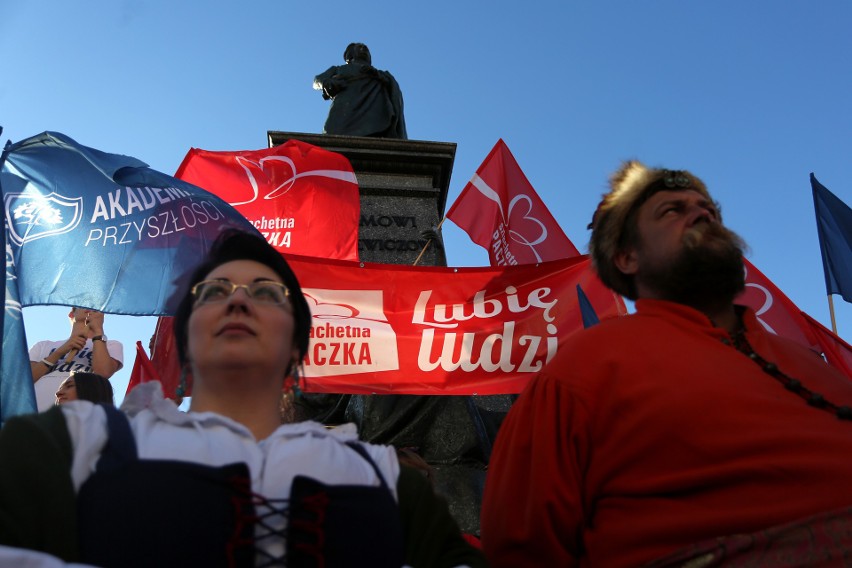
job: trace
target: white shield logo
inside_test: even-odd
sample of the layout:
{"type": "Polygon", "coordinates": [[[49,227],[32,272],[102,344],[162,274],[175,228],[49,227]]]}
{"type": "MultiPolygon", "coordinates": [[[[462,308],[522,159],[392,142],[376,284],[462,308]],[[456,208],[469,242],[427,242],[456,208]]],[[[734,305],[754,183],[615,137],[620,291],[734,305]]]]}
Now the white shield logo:
{"type": "Polygon", "coordinates": [[[11,240],[19,246],[27,242],[72,231],[82,219],[83,203],[82,197],[70,198],[52,192],[47,195],[40,195],[32,193],[10,193],[5,196],[5,208],[11,240]]]}

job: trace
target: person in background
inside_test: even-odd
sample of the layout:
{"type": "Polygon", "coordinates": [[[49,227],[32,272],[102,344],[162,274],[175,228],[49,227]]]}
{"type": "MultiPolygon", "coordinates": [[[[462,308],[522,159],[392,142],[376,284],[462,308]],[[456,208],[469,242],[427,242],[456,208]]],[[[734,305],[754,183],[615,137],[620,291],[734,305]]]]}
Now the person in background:
{"type": "Polygon", "coordinates": [[[67,339],[58,341],[39,341],[28,351],[36,396],[37,410],[41,412],[54,406],[56,390],[71,373],[80,371],[96,373],[109,380],[123,365],[123,345],[118,341],[108,339],[104,331],[104,314],[98,311],[76,307],[71,309],[68,315],[72,331],[67,339]]]}
{"type": "Polygon", "coordinates": [[[651,168],[632,160],[617,171],[593,218],[590,252],[596,270],[604,284],[635,302],[635,314],[609,319],[574,335],[520,395],[498,433],[486,481],[482,512],[482,543],[492,567],[541,566],[671,567],[676,566],[842,566],[852,553],[852,383],[816,353],[766,330],[752,310],[733,302],[744,287],[743,241],[722,224],[721,213],[703,182],[688,171],[651,168]]]}
{"type": "Polygon", "coordinates": [[[144,382],[128,394],[120,410],[84,402],[59,406],[48,412],[10,419],[0,433],[0,543],[0,564],[33,560],[33,551],[99,566],[321,566],[418,567],[485,566],[483,555],[465,542],[447,507],[420,473],[400,465],[394,448],[359,442],[354,424],[329,429],[314,421],[281,424],[280,404],[282,388],[301,364],[308,346],[311,314],[296,277],[282,256],[259,235],[229,231],[215,241],[207,258],[191,274],[175,316],[174,329],[179,361],[192,372],[194,383],[189,411],[184,413],[163,396],[159,382],[144,382]]]}
{"type": "Polygon", "coordinates": [[[113,405],[114,401],[113,389],[108,379],[95,373],[81,372],[75,372],[70,375],[60,386],[55,395],[57,405],[63,404],[77,400],[86,400],[95,403],[103,403],[113,405]]]}

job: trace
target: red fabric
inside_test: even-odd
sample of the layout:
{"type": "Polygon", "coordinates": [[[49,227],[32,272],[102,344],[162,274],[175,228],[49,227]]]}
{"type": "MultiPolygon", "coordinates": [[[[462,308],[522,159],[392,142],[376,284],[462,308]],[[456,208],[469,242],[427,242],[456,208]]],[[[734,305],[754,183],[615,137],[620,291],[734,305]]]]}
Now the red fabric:
{"type": "Polygon", "coordinates": [[[358,260],[358,230],[360,218],[360,206],[358,184],[349,161],[343,156],[297,140],[292,140],[272,148],[253,151],[217,152],[192,148],[174,176],[203,188],[227,201],[249,220],[277,250],[283,253],[348,260],[358,260]]]}
{"type": "MultiPolygon", "coordinates": [[[[575,335],[513,405],[498,434],[486,482],[481,519],[483,547],[492,566],[639,566],[683,547],[718,536],[751,532],[852,504],[852,424],[809,405],[730,345],[730,338],[696,310],[666,302],[639,299],[634,315],[609,320],[575,335]]],[[[807,348],[766,332],[749,311],[744,315],[748,340],[756,352],[837,405],[852,405],[852,383],[807,348]]]]}
{"type": "MultiPolygon", "coordinates": [[[[167,398],[176,399],[180,383],[181,371],[173,331],[173,317],[159,317],[155,331],[151,362],[155,371],[160,378],[164,394],[167,398]]],[[[188,372],[185,378],[184,392],[182,396],[192,396],[192,375],[188,372]]]]}
{"type": "Polygon", "coordinates": [[[806,566],[812,568],[848,568],[852,550],[852,508],[846,507],[841,509],[813,516],[806,519],[749,534],[741,534],[715,538],[692,546],[649,564],[644,568],[682,568],[686,566],[694,566],[704,568],[790,568],[806,566]]]}
{"type": "Polygon", "coordinates": [[[496,144],[471,180],[465,187],[446,215],[450,219],[466,232],[474,242],[488,250],[491,267],[532,263],[568,258],[580,255],[534,190],[502,139],[496,144]]]}
{"type": "Polygon", "coordinates": [[[584,326],[575,285],[580,284],[601,319],[623,314],[623,303],[597,279],[586,256],[535,265],[500,268],[448,268],[336,262],[287,257],[307,297],[313,316],[312,336],[304,366],[304,390],[310,392],[365,394],[476,395],[518,393],[541,367],[558,352],[560,344],[584,326]]]}
{"type": "MultiPolygon", "coordinates": [[[[598,280],[587,257],[549,262],[540,265],[499,268],[446,268],[342,262],[288,256],[288,261],[297,276],[312,312],[313,322],[302,387],[307,392],[357,394],[427,394],[431,395],[498,394],[519,393],[538,369],[558,352],[566,338],[584,327],[576,287],[580,283],[600,320],[625,313],[623,302],[598,280]]],[[[175,355],[160,351],[159,342],[152,358],[167,383],[179,374],[175,355]]],[[[172,342],[170,326],[157,332],[158,341],[172,342]]]]}
{"type": "Polygon", "coordinates": [[[842,339],[824,326],[803,312],[801,314],[814,334],[827,361],[833,366],[844,373],[848,378],[852,379],[852,347],[842,339]]]}
{"type": "Polygon", "coordinates": [[[825,355],[830,364],[852,379],[852,352],[844,341],[830,332],[802,311],[762,273],[747,260],[743,258],[746,271],[746,289],[736,300],[739,304],[748,306],[754,310],[760,323],[769,331],[791,340],[818,353],[825,355]]]}
{"type": "Polygon", "coordinates": [[[798,343],[815,351],[819,351],[818,341],[801,315],[801,310],[779,289],[747,259],[743,259],[746,271],[746,288],[736,301],[753,309],[761,322],[768,330],[798,343]]]}
{"type": "Polygon", "coordinates": [[[142,383],[154,380],[160,381],[159,375],[154,368],[143,347],[141,341],[136,341],[136,356],[129,380],[125,395],[138,385],[142,383]]]}

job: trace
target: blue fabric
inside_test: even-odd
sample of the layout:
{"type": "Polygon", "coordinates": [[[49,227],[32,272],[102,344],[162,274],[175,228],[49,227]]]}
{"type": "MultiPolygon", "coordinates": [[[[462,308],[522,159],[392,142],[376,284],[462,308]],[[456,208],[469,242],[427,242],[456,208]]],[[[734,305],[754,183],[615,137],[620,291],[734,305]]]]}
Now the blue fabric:
{"type": "Polygon", "coordinates": [[[578,301],[581,313],[584,328],[588,328],[599,323],[599,318],[589,300],[578,283],[576,287],[578,297],[578,301]]]}
{"type": "Polygon", "coordinates": [[[5,308],[2,313],[2,327],[3,331],[2,350],[0,354],[0,428],[7,419],[17,415],[36,412],[36,402],[28,354],[28,350],[22,316],[22,310],[19,298],[14,258],[9,252],[8,241],[8,232],[4,223],[4,229],[0,234],[6,252],[6,268],[4,281],[5,295],[5,308]]]}
{"type": "Polygon", "coordinates": [[[172,315],[179,300],[176,293],[184,288],[182,279],[201,259],[220,232],[231,227],[260,234],[241,214],[217,197],[197,187],[154,170],[138,159],[88,148],[59,133],[47,132],[6,147],[0,161],[0,187],[5,213],[6,277],[4,281],[6,303],[3,315],[3,342],[0,357],[0,424],[12,416],[37,411],[21,308],[34,305],[58,305],[86,307],[109,313],[136,315],[172,315]]]}
{"type": "Polygon", "coordinates": [[[62,305],[86,307],[110,313],[137,315],[172,315],[178,300],[172,297],[182,284],[179,279],[201,259],[216,236],[226,228],[238,228],[259,234],[253,226],[226,202],[200,188],[154,170],[136,158],[103,152],[82,146],[62,134],[46,132],[11,146],[0,174],[11,248],[17,268],[21,305],[62,305]]]}
{"type": "Polygon", "coordinates": [[[810,179],[812,187],[819,239],[825,275],[827,294],[838,294],[847,302],[852,302],[852,209],[817,181],[812,172],[810,179]]]}

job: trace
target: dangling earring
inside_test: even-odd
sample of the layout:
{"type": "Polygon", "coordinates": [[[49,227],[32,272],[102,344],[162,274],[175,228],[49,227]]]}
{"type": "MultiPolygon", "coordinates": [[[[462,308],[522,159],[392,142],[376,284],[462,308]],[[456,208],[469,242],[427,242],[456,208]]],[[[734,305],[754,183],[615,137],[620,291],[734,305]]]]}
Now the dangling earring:
{"type": "Polygon", "coordinates": [[[307,379],[300,374],[301,365],[297,365],[299,366],[294,366],[292,374],[292,390],[294,397],[294,399],[298,400],[302,399],[303,391],[302,392],[303,382],[307,379]]]}
{"type": "Polygon", "coordinates": [[[187,388],[187,375],[188,373],[186,365],[181,367],[181,372],[178,386],[176,390],[176,397],[180,397],[182,399],[185,395],[187,388]]]}

